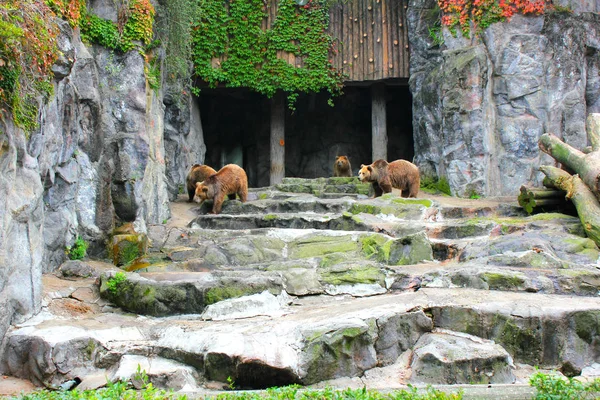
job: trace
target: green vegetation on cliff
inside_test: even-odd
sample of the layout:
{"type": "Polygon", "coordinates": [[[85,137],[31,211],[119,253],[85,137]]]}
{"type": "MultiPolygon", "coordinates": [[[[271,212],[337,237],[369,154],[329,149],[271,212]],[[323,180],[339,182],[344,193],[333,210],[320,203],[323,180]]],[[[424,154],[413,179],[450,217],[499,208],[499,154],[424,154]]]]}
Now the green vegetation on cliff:
{"type": "Polygon", "coordinates": [[[37,119],[40,97],[43,101],[53,94],[52,80],[53,76],[51,69],[59,54],[56,42],[59,30],[54,18],[54,12],[41,0],[5,0],[0,3],[0,122],[5,121],[8,117],[19,127],[31,132],[37,125],[37,119]]]}

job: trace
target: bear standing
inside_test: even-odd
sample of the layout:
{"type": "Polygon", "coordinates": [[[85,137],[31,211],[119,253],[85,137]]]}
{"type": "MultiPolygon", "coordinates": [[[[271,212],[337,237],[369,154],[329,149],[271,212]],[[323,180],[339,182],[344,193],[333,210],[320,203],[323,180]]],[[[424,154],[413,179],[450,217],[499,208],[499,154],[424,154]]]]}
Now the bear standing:
{"type": "Polygon", "coordinates": [[[352,177],[352,171],[351,166],[349,160],[347,156],[337,156],[333,167],[334,177],[352,177]]]}
{"type": "Polygon", "coordinates": [[[362,182],[371,182],[376,198],[384,193],[392,192],[392,188],[400,189],[402,191],[401,196],[405,198],[417,196],[420,186],[420,174],[417,166],[410,162],[405,160],[397,160],[390,163],[380,158],[368,166],[362,165],[359,171],[359,177],[362,182]]]}
{"type": "Polygon", "coordinates": [[[246,202],[248,190],[247,176],[244,169],[234,164],[228,164],[221,169],[215,174],[207,178],[204,182],[200,182],[196,184],[195,195],[194,200],[200,204],[207,199],[213,199],[213,204],[212,213],[217,214],[221,212],[222,204],[226,195],[231,200],[235,199],[237,193],[242,202],[246,202]]]}
{"type": "Polygon", "coordinates": [[[189,202],[192,202],[195,194],[196,187],[196,183],[204,181],[208,177],[217,173],[214,169],[207,165],[194,164],[191,168],[186,178],[186,187],[189,197],[189,202]]]}

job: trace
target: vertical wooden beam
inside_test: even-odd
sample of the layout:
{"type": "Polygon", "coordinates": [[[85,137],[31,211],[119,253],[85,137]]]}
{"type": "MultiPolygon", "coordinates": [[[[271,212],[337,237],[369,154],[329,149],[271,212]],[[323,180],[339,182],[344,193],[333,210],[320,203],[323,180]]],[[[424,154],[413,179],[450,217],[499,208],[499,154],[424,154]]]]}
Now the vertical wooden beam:
{"type": "Polygon", "coordinates": [[[386,120],[386,106],[385,85],[382,83],[376,83],[371,86],[372,112],[372,160],[382,159],[387,160],[387,146],[388,142],[386,120]]]}
{"type": "Polygon", "coordinates": [[[271,102],[270,142],[270,185],[280,184],[285,175],[285,97],[282,92],[278,92],[272,97],[271,102]]]}

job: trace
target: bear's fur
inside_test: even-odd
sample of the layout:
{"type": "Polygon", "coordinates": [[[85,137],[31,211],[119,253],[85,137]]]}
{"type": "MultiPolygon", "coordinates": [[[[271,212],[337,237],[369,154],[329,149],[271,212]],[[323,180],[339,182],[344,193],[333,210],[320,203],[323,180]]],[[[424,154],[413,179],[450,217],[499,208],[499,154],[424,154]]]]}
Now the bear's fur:
{"type": "Polygon", "coordinates": [[[349,160],[347,156],[337,156],[333,168],[333,177],[352,177],[352,171],[351,166],[349,160]]]}
{"type": "Polygon", "coordinates": [[[200,204],[208,199],[213,199],[213,204],[212,213],[217,214],[221,212],[222,204],[226,195],[231,200],[235,199],[237,194],[242,202],[246,202],[248,190],[247,176],[244,169],[234,164],[228,164],[219,170],[216,174],[212,175],[202,182],[196,183],[195,195],[194,200],[200,204]]]}
{"type": "Polygon", "coordinates": [[[217,173],[214,169],[207,165],[194,164],[191,168],[186,178],[186,187],[189,197],[189,202],[192,202],[195,194],[196,187],[196,183],[204,181],[208,177],[217,173]]]}
{"type": "Polygon", "coordinates": [[[402,191],[401,196],[405,198],[417,196],[420,186],[420,174],[417,166],[410,162],[405,160],[397,160],[390,163],[382,159],[374,161],[371,165],[361,165],[359,172],[359,179],[363,182],[371,182],[374,193],[374,197],[378,197],[385,193],[391,192],[393,187],[402,191]]]}

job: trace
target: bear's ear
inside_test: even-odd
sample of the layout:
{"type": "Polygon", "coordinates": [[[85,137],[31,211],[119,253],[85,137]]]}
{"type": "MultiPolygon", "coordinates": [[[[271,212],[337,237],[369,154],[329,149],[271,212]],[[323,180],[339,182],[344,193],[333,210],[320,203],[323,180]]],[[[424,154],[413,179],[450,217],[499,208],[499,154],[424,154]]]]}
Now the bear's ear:
{"type": "Polygon", "coordinates": [[[198,188],[201,184],[202,186],[204,182],[203,181],[201,182],[197,182],[196,184],[196,188],[198,188]]]}
{"type": "Polygon", "coordinates": [[[365,165],[363,164],[361,164],[361,169],[365,167],[365,165]]]}
{"type": "Polygon", "coordinates": [[[371,165],[367,166],[367,168],[371,173],[373,171],[372,167],[370,166],[371,165]]]}

